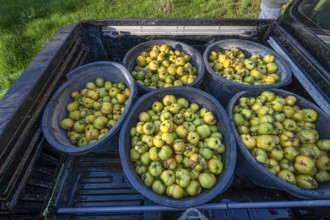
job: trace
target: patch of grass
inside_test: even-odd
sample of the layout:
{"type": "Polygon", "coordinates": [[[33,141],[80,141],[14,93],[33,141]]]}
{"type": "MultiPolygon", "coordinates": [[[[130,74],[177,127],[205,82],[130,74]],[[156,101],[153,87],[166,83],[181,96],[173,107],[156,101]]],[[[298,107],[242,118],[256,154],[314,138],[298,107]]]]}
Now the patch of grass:
{"type": "Polygon", "coordinates": [[[245,18],[257,18],[260,11],[259,7],[261,0],[254,1],[250,0],[168,0],[100,0],[98,1],[92,0],[2,0],[0,10],[0,99],[26,67],[56,32],[62,27],[69,24],[83,20],[109,18],[245,18]]]}
{"type": "Polygon", "coordinates": [[[156,8],[155,6],[156,10],[157,10],[161,13],[169,14],[173,9],[173,1],[171,0],[159,0],[160,7],[157,3],[158,8],[157,6],[156,8]]]}
{"type": "Polygon", "coordinates": [[[235,0],[234,3],[234,7],[233,12],[236,18],[257,18],[259,15],[261,9],[260,8],[261,1],[240,0],[239,0],[235,0]]]}

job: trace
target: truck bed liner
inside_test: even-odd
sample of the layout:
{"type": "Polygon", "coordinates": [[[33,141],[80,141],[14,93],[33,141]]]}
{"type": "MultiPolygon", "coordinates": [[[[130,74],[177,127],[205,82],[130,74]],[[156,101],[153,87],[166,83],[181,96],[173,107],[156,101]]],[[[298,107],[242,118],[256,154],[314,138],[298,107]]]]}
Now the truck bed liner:
{"type": "MultiPolygon", "coordinates": [[[[92,153],[79,157],[68,156],[54,151],[44,139],[40,127],[41,114],[47,102],[58,86],[66,80],[65,74],[76,67],[91,62],[105,60],[121,62],[126,52],[135,45],[151,39],[174,39],[190,44],[202,53],[208,44],[217,40],[231,38],[252,40],[274,48],[288,57],[288,61],[296,65],[291,84],[283,89],[294,92],[314,102],[329,113],[329,84],[321,86],[318,72],[323,72],[322,77],[328,71],[319,67],[317,63],[311,63],[310,54],[288,33],[276,23],[268,20],[218,19],[116,19],[112,20],[98,20],[84,21],[62,28],[33,61],[0,102],[0,135],[1,147],[0,160],[2,164],[0,175],[1,203],[0,214],[9,218],[24,218],[24,216],[46,216],[51,219],[173,219],[179,218],[182,214],[189,220],[191,212],[157,205],[140,195],[126,183],[117,151],[103,154],[92,153]],[[205,27],[205,33],[194,34],[193,27],[205,27]],[[159,33],[151,27],[162,27],[159,33]],[[302,82],[299,76],[303,76],[307,79],[302,82]],[[310,89],[312,85],[316,86],[316,90],[310,89]]],[[[259,188],[236,176],[231,186],[225,193],[206,204],[197,207],[200,212],[209,219],[280,219],[305,219],[329,217],[328,211],[322,206],[330,206],[330,200],[299,200],[282,191],[259,188]]]]}

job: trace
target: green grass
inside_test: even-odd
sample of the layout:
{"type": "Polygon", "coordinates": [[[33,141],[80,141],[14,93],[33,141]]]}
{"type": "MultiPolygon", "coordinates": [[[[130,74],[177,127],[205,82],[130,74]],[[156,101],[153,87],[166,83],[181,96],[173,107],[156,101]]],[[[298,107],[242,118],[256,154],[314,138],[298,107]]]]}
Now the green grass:
{"type": "Polygon", "coordinates": [[[2,0],[0,8],[0,99],[26,67],[55,33],[57,30],[66,25],[83,20],[102,18],[254,18],[258,17],[260,10],[259,8],[261,0],[254,1],[250,0],[163,0],[71,0],[2,0]]]}

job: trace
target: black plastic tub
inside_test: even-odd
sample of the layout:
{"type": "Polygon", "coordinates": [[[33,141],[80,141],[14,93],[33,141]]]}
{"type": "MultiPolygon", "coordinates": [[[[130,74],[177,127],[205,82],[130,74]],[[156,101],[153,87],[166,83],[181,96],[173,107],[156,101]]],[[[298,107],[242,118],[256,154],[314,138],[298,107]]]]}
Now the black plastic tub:
{"type": "Polygon", "coordinates": [[[261,44],[247,40],[235,39],[228,39],[215,42],[209,45],[204,51],[203,58],[206,68],[205,78],[204,83],[205,90],[214,96],[225,106],[226,106],[230,99],[237,93],[243,90],[260,91],[275,88],[283,87],[287,85],[291,82],[291,77],[292,75],[290,67],[286,61],[277,53],[273,50],[261,44]],[[255,53],[263,56],[267,54],[273,54],[275,57],[275,63],[278,68],[276,72],[280,77],[280,81],[274,84],[266,85],[248,85],[235,82],[228,80],[216,73],[208,63],[208,58],[209,54],[213,51],[217,52],[234,48],[235,47],[239,49],[248,57],[255,53]]]}
{"type": "MultiPolygon", "coordinates": [[[[240,97],[246,97],[251,96],[256,97],[261,93],[257,91],[242,91],[234,96],[230,101],[227,108],[227,112],[230,122],[238,147],[238,156],[237,165],[235,171],[241,178],[246,178],[256,185],[268,188],[283,190],[299,198],[306,199],[330,199],[330,181],[319,184],[318,188],[314,190],[307,190],[291,184],[284,181],[271,173],[256,160],[242,142],[235,127],[232,116],[233,108],[238,101],[240,97]]],[[[324,113],[321,109],[309,101],[302,97],[289,91],[278,89],[268,90],[274,92],[274,93],[283,97],[288,95],[292,95],[296,96],[297,100],[296,104],[302,108],[312,108],[318,112],[318,118],[314,123],[321,139],[330,138],[329,131],[330,117],[324,113]]]]}
{"type": "Polygon", "coordinates": [[[231,129],[225,111],[218,101],[215,98],[203,91],[192,87],[174,87],[171,89],[160,89],[150,92],[139,98],[132,108],[126,119],[120,132],[119,145],[119,152],[124,172],[130,185],[147,198],[156,203],[161,205],[179,208],[186,208],[196,206],[207,202],[225,191],[230,185],[234,176],[234,170],[236,162],[236,149],[235,140],[231,133],[231,129]],[[171,94],[177,97],[184,97],[190,102],[194,102],[198,104],[202,107],[206,107],[215,114],[217,121],[216,125],[223,136],[222,143],[226,146],[226,151],[222,154],[222,158],[224,166],[223,172],[217,176],[217,183],[211,190],[204,190],[198,195],[194,197],[186,197],[176,200],[165,195],[159,195],[155,193],[149,188],[145,186],[140,177],[135,171],[135,167],[130,158],[130,151],[131,145],[130,130],[138,121],[138,116],[140,112],[150,109],[153,102],[157,100],[161,100],[166,94],[171,94]]]}
{"type": "Polygon", "coordinates": [[[117,63],[104,61],[100,61],[81,66],[75,69],[67,74],[68,81],[66,82],[58,89],[50,100],[44,111],[42,121],[42,129],[45,137],[52,147],[53,146],[56,150],[73,155],[79,155],[87,153],[91,151],[98,152],[103,152],[116,149],[118,145],[119,130],[120,130],[122,124],[132,105],[137,92],[136,86],[133,79],[125,67],[117,63]],[[65,131],[59,127],[59,121],[66,117],[67,113],[65,106],[69,103],[72,98],[70,94],[74,91],[78,91],[82,90],[87,82],[94,81],[98,77],[115,82],[123,82],[130,90],[130,96],[127,102],[125,109],[115,125],[102,139],[82,147],[78,147],[70,143],[65,131]]]}
{"type": "MultiPolygon", "coordinates": [[[[196,79],[193,83],[187,86],[198,87],[202,84],[205,72],[205,68],[202,55],[193,47],[185,43],[178,41],[163,39],[159,39],[157,40],[153,40],[147,41],[136,46],[130,49],[125,55],[123,59],[123,65],[131,72],[133,71],[136,65],[136,59],[140,54],[142,52],[151,50],[153,46],[158,45],[166,44],[170,49],[175,50],[179,50],[191,56],[191,62],[192,66],[196,67],[198,74],[196,79]]],[[[137,82],[139,92],[139,96],[156,89],[145,86],[137,82]]]]}

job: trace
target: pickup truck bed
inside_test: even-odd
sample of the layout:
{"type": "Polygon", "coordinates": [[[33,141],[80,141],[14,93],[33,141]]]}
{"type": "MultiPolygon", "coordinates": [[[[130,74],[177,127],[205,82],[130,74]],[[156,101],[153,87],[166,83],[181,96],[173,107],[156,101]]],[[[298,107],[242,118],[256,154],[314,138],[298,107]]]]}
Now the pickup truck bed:
{"type": "Polygon", "coordinates": [[[252,40],[273,48],[291,64],[293,75],[292,83],[284,88],[300,95],[315,103],[329,115],[330,85],[327,81],[320,81],[320,77],[328,77],[328,70],[324,69],[299,42],[275,21],[266,20],[177,19],[116,19],[112,20],[96,20],[84,21],[62,28],[49,42],[16,82],[0,102],[0,162],[0,215],[6,218],[46,217],[52,219],[179,219],[201,219],[205,217],[209,219],[315,219],[329,217],[330,213],[324,206],[330,206],[330,200],[303,200],[294,197],[283,191],[256,187],[244,179],[236,177],[228,190],[208,203],[188,210],[182,210],[161,206],[153,203],[138,193],[126,183],[120,162],[118,150],[101,154],[92,153],[82,156],[71,156],[60,153],[52,149],[44,138],[41,131],[41,117],[43,109],[56,89],[66,80],[65,74],[80,65],[103,60],[121,62],[126,52],[135,45],[151,39],[174,39],[190,44],[202,53],[209,43],[222,39],[232,38],[252,40]]]}

